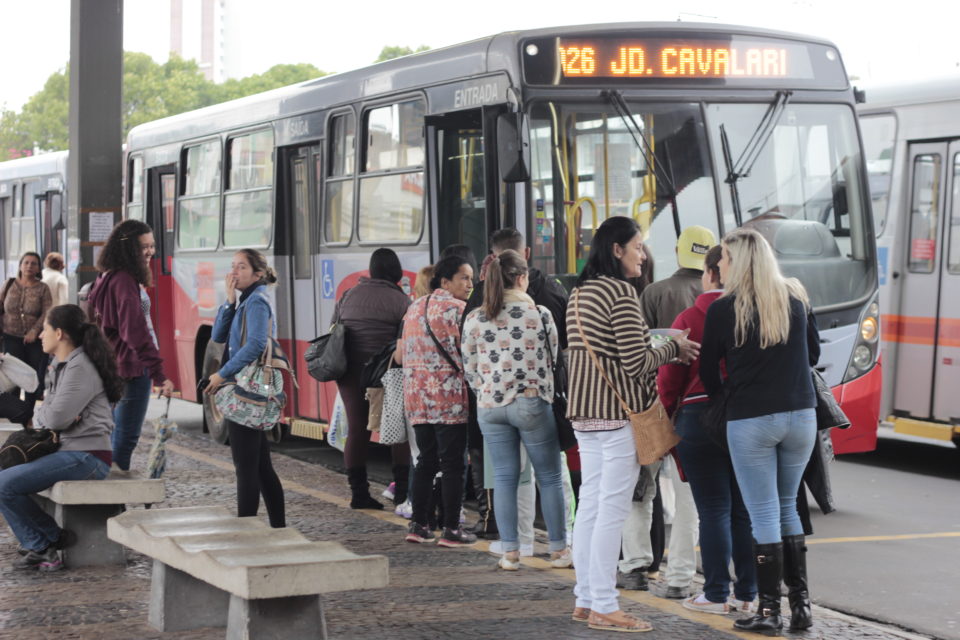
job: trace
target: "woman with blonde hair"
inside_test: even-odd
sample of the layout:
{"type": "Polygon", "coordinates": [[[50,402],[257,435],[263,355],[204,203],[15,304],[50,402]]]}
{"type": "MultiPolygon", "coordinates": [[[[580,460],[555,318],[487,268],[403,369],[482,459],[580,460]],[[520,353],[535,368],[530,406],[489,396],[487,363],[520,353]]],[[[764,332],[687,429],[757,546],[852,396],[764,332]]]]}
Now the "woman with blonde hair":
{"type": "Polygon", "coordinates": [[[808,629],[812,624],[807,584],[804,537],[795,502],[802,475],[812,452],[816,431],[816,397],[810,372],[820,356],[819,334],[803,285],[796,279],[783,277],[769,243],[757,232],[741,227],[723,238],[719,266],[725,293],[708,307],[701,350],[700,377],[711,400],[726,396],[727,439],[735,474],[752,523],[759,604],[757,615],[734,622],[737,629],[778,635],[783,625],[780,613],[781,577],[787,585],[791,611],[790,630],[808,629]],[[729,377],[724,383],[721,377],[721,360],[729,377]]]}

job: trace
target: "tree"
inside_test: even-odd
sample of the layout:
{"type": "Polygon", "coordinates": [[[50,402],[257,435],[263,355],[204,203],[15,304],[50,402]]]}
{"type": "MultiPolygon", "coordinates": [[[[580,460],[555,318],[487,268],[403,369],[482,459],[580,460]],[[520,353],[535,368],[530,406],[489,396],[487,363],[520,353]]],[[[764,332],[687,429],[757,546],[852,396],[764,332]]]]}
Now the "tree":
{"type": "MultiPolygon", "coordinates": [[[[124,140],[131,128],[144,123],[202,107],[318,77],[326,74],[310,64],[288,64],[276,65],[264,73],[216,85],[205,78],[194,60],[185,60],[174,54],[163,64],[158,64],[145,53],[125,52],[124,57],[122,120],[122,135],[124,140]]],[[[69,110],[69,69],[65,68],[49,76],[42,90],[30,98],[20,113],[7,110],[0,111],[0,161],[27,155],[35,148],[44,151],[65,150],[69,144],[68,124],[69,110]]]]}
{"type": "Polygon", "coordinates": [[[430,47],[426,45],[421,45],[415,50],[407,46],[388,46],[383,47],[379,56],[374,62],[381,62],[401,57],[412,54],[430,50],[430,47]]]}
{"type": "Polygon", "coordinates": [[[313,65],[306,62],[299,64],[278,64],[261,74],[257,74],[240,79],[230,79],[219,85],[215,85],[214,92],[217,102],[226,101],[313,79],[323,76],[327,73],[318,69],[313,65]]]}

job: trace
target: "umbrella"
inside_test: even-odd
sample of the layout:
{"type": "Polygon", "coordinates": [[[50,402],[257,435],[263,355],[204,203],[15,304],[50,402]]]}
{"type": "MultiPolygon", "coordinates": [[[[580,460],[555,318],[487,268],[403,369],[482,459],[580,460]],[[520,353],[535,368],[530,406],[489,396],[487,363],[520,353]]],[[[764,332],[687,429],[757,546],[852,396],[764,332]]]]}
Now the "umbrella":
{"type": "Polygon", "coordinates": [[[169,420],[168,416],[170,404],[170,397],[168,397],[166,407],[163,415],[158,418],[151,421],[155,431],[155,438],[149,454],[148,464],[149,478],[153,479],[160,478],[165,469],[166,461],[166,441],[170,439],[177,430],[177,424],[169,420]]]}

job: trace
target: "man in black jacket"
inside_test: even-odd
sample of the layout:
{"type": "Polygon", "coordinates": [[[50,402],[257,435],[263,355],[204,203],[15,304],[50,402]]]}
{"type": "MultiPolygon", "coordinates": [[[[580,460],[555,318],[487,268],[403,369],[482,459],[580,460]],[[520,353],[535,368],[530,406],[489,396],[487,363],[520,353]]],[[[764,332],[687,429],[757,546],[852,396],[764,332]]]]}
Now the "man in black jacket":
{"type": "MultiPolygon", "coordinates": [[[[480,518],[472,531],[481,537],[492,537],[497,531],[493,511],[493,489],[483,489],[483,441],[476,418],[476,401],[471,391],[468,429],[468,447],[480,518]]],[[[557,328],[560,350],[567,348],[567,333],[565,323],[568,293],[558,281],[535,268],[529,267],[528,275],[529,281],[527,292],[537,305],[542,305],[550,311],[557,328]]],[[[490,246],[492,255],[496,256],[506,250],[513,250],[522,255],[529,264],[531,251],[525,244],[524,236],[516,228],[505,228],[495,232],[491,237],[490,246]]],[[[464,320],[470,311],[482,305],[484,292],[484,272],[481,268],[481,279],[474,288],[461,317],[461,334],[464,320]]]]}

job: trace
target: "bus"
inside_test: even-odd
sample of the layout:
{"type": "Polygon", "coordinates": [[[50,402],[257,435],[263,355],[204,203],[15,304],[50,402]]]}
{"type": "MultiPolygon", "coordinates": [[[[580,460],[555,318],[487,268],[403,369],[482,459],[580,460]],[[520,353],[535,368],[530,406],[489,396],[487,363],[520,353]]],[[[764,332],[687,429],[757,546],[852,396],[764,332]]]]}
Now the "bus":
{"type": "Polygon", "coordinates": [[[960,445],[960,307],[960,123],[956,117],[960,106],[960,77],[869,89],[859,112],[875,219],[882,313],[884,374],[880,410],[886,427],[900,434],[960,445]]]}
{"type": "MultiPolygon", "coordinates": [[[[215,368],[221,351],[209,338],[217,307],[225,299],[223,278],[235,249],[254,246],[268,255],[281,278],[274,292],[281,342],[295,360],[300,386],[290,394],[288,429],[296,435],[321,438],[335,401],[336,385],[317,383],[307,376],[302,356],[309,340],[327,331],[337,299],[365,273],[371,250],[386,245],[397,251],[406,270],[404,286],[447,245],[462,242],[484,257],[492,230],[515,225],[532,246],[532,265],[568,284],[585,261],[595,228],[610,215],[632,216],[642,225],[660,277],[676,269],[674,249],[680,229],[697,223],[721,233],[748,224],[768,237],[786,274],[800,278],[808,289],[824,342],[819,367],[854,426],[833,436],[836,452],[866,451],[875,448],[880,377],[878,361],[879,318],[876,247],[853,91],[836,47],[825,40],[748,27],[685,23],[628,23],[515,31],[397,59],[140,125],[129,132],[125,160],[125,217],[147,220],[157,235],[156,327],[169,374],[187,399],[198,400],[196,382],[215,368]]],[[[226,435],[207,406],[207,428],[222,442],[226,435]]]]}
{"type": "Polygon", "coordinates": [[[17,275],[19,258],[24,252],[35,251],[43,256],[52,251],[62,253],[65,257],[72,290],[76,290],[76,272],[80,262],[80,242],[77,233],[68,234],[67,195],[67,151],[57,151],[0,163],[0,254],[0,277],[4,280],[17,275]]]}

